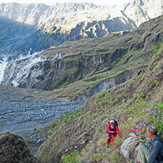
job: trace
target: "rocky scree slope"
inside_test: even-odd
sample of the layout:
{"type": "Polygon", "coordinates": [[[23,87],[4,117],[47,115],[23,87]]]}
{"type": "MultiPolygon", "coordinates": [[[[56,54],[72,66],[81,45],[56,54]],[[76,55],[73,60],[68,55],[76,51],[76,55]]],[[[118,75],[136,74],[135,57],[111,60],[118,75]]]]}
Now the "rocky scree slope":
{"type": "Polygon", "coordinates": [[[15,21],[15,25],[12,25],[12,31],[10,28],[11,23],[6,23],[2,25],[5,26],[2,35],[2,40],[5,44],[10,43],[10,48],[7,46],[2,46],[0,51],[17,52],[21,52],[26,53],[29,51],[32,53],[40,50],[49,48],[51,45],[63,43],[64,41],[71,40],[71,41],[78,40],[83,38],[87,38],[102,37],[107,35],[108,33],[125,30],[133,30],[137,28],[141,23],[158,16],[162,14],[161,0],[148,0],[150,1],[142,0],[134,0],[129,3],[119,6],[98,6],[93,4],[85,3],[77,4],[79,3],[57,3],[52,6],[47,6],[43,4],[24,4],[10,3],[6,4],[4,3],[0,4],[0,16],[2,17],[0,20],[2,22],[7,21],[5,22],[15,21]],[[31,32],[24,34],[20,33],[24,27],[24,25],[28,25],[25,30],[31,32]]]}
{"type": "Polygon", "coordinates": [[[135,31],[128,33],[124,32],[116,33],[111,34],[106,37],[80,41],[74,42],[67,42],[62,45],[46,51],[40,54],[39,56],[47,59],[34,65],[28,70],[23,77],[18,80],[16,76],[22,72],[22,67],[27,64],[24,60],[18,62],[19,67],[15,68],[15,64],[11,63],[7,66],[5,76],[2,84],[6,84],[10,85],[14,79],[18,83],[18,87],[35,88],[40,89],[49,90],[49,93],[43,94],[38,94],[38,96],[48,96],[51,98],[68,98],[71,100],[85,100],[97,93],[116,86],[130,79],[135,76],[140,69],[146,69],[152,59],[153,53],[151,52],[151,48],[154,47],[154,43],[157,42],[163,41],[162,31],[163,20],[161,16],[143,24],[135,31]],[[12,68],[12,74],[6,73],[11,71],[12,68]]]}
{"type": "MultiPolygon", "coordinates": [[[[146,70],[141,72],[136,75],[130,80],[114,88],[109,89],[92,97],[87,101],[82,109],[80,109],[78,116],[73,117],[73,113],[68,117],[66,123],[62,123],[60,127],[57,125],[57,121],[55,122],[57,127],[55,128],[52,136],[45,142],[41,146],[37,154],[38,162],[54,162],[61,161],[61,157],[64,155],[68,155],[75,150],[79,151],[82,156],[79,155],[75,158],[81,162],[119,162],[134,161],[136,157],[131,153],[130,157],[126,159],[121,156],[119,152],[120,146],[124,140],[128,137],[128,133],[124,133],[122,138],[116,137],[115,143],[114,147],[107,148],[105,147],[106,139],[106,128],[110,119],[116,119],[119,123],[119,127],[121,131],[131,129],[135,129],[144,128],[151,124],[156,125],[159,130],[162,130],[162,111],[153,105],[158,103],[161,107],[159,108],[162,109],[163,95],[163,48],[163,43],[159,41],[157,42],[149,42],[149,40],[157,40],[156,38],[162,39],[161,34],[158,36],[153,33],[148,39],[148,48],[146,47],[142,52],[142,54],[146,53],[150,54],[151,53],[153,54],[146,70]]],[[[158,19],[163,19],[160,17],[144,24],[140,27],[147,27],[148,23],[154,22],[158,19]]],[[[135,133],[141,138],[141,136],[146,136],[146,134],[142,132],[135,133]]],[[[135,145],[130,152],[134,152],[135,145]]],[[[138,30],[137,33],[142,32],[141,30],[138,30]]],[[[157,28],[159,24],[158,22],[157,28]]]]}

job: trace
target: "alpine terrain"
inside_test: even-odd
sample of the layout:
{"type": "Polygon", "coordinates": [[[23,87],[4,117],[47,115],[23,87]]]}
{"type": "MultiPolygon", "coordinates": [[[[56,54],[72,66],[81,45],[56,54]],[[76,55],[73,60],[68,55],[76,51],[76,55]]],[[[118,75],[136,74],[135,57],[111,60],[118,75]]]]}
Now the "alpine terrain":
{"type": "Polygon", "coordinates": [[[34,163],[55,163],[59,162],[68,163],[76,162],[85,163],[120,163],[136,162],[138,146],[140,142],[146,142],[148,139],[145,129],[150,125],[155,125],[160,133],[163,129],[163,20],[161,0],[135,0],[129,3],[119,6],[99,6],[87,3],[57,3],[52,6],[47,6],[43,4],[20,4],[14,3],[4,4],[0,4],[0,42],[0,149],[0,162],[5,163],[17,162],[34,163]],[[106,147],[106,129],[109,122],[115,119],[118,123],[118,127],[122,134],[122,137],[116,136],[114,142],[114,146],[106,147]]]}

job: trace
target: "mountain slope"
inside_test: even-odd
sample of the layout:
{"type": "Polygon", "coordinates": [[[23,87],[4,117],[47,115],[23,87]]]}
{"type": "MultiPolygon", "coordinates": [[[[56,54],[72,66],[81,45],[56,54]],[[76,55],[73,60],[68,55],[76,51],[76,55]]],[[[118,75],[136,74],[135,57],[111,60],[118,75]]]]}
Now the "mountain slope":
{"type": "MultiPolygon", "coordinates": [[[[8,53],[13,49],[15,48],[15,45],[19,46],[23,44],[26,40],[25,40],[28,36],[33,35],[36,29],[34,26],[26,25],[22,23],[17,22],[13,20],[4,18],[5,17],[0,16],[0,24],[1,22],[0,31],[0,51],[6,53],[4,52],[8,53]]],[[[28,50],[25,52],[28,53],[28,50]]]]}
{"type": "MultiPolygon", "coordinates": [[[[161,0],[154,1],[154,0],[147,1],[145,0],[135,0],[127,4],[120,6],[108,6],[108,7],[93,5],[95,4],[83,3],[79,4],[75,3],[66,3],[62,4],[58,3],[52,6],[47,6],[43,4],[19,4],[15,3],[3,4],[5,3],[0,4],[0,14],[3,18],[18,22],[24,25],[32,26],[38,29],[32,34],[25,37],[27,38],[22,37],[25,41],[23,41],[21,45],[19,44],[12,44],[11,42],[11,47],[10,51],[17,51],[25,53],[31,49],[31,52],[38,51],[45,49],[53,45],[62,43],[68,40],[72,41],[77,40],[84,38],[88,38],[101,37],[106,36],[108,33],[125,30],[133,30],[137,28],[141,23],[162,14],[161,0]]],[[[8,42],[8,39],[3,37],[2,42],[8,42]]],[[[4,28],[8,29],[8,25],[4,28]]],[[[10,33],[10,34],[14,36],[14,33],[10,33]]],[[[7,35],[9,33],[3,33],[7,35]]],[[[3,48],[2,50],[7,50],[3,48]]]]}
{"type": "Polygon", "coordinates": [[[48,90],[51,92],[44,94],[37,96],[49,96],[55,98],[68,98],[71,100],[84,100],[99,92],[116,86],[134,77],[140,69],[146,69],[150,62],[153,55],[151,49],[154,45],[155,42],[163,41],[162,35],[163,31],[162,27],[163,23],[162,15],[157,18],[141,25],[136,31],[115,33],[108,35],[107,37],[73,42],[67,42],[57,47],[48,50],[31,57],[25,59],[9,62],[6,67],[3,79],[0,83],[10,85],[14,85],[18,87],[33,88],[48,90]]]}
{"type": "MultiPolygon", "coordinates": [[[[110,119],[116,119],[119,123],[119,127],[121,131],[131,129],[144,128],[150,124],[156,125],[160,132],[162,129],[162,118],[163,86],[163,69],[162,65],[163,61],[163,45],[162,41],[163,37],[161,33],[157,36],[152,30],[159,26],[162,16],[141,25],[139,29],[135,33],[141,33],[143,29],[148,29],[143,32],[147,34],[150,30],[152,32],[151,37],[149,37],[145,47],[141,53],[142,57],[145,54],[152,54],[148,67],[145,71],[141,71],[130,80],[116,87],[95,95],[87,101],[82,109],[75,113],[71,113],[65,117],[61,117],[59,120],[54,122],[55,124],[54,132],[50,138],[46,142],[42,144],[37,154],[37,157],[40,162],[55,162],[60,161],[63,155],[68,155],[71,157],[70,153],[76,150],[80,152],[82,156],[79,155],[75,158],[81,162],[123,162],[127,161],[119,155],[119,150],[120,146],[128,134],[123,134],[123,139],[116,138],[114,147],[109,149],[105,147],[106,137],[106,128],[110,119]],[[160,107],[154,107],[154,103],[159,104],[160,107]],[[153,40],[157,42],[149,42],[153,40]]],[[[140,136],[144,135],[144,133],[136,133],[140,136]]],[[[50,128],[48,131],[46,127],[46,132],[52,132],[50,128]]],[[[137,58],[134,62],[138,63],[139,59],[137,58]]],[[[132,160],[135,159],[132,155],[132,160]]],[[[133,44],[133,46],[138,44],[133,44]]]]}

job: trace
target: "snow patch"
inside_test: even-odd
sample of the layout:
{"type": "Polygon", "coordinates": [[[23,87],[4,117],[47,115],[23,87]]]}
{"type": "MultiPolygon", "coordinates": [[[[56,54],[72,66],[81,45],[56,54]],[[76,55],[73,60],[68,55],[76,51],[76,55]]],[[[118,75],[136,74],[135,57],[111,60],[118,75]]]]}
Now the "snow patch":
{"type": "Polygon", "coordinates": [[[5,58],[1,61],[0,62],[0,86],[3,81],[3,79],[6,67],[7,67],[8,61],[7,63],[7,58],[5,58]]]}

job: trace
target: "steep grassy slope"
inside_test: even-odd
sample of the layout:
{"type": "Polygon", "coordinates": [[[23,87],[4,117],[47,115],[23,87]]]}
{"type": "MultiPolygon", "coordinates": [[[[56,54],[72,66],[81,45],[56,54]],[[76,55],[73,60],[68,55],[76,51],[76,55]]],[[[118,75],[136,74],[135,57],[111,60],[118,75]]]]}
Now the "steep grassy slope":
{"type": "Polygon", "coordinates": [[[8,19],[4,17],[0,16],[0,24],[1,22],[0,31],[0,53],[13,53],[18,54],[22,53],[23,54],[27,54],[28,52],[33,53],[36,51],[41,51],[41,50],[49,48],[52,45],[56,44],[61,43],[64,41],[63,34],[58,33],[54,34],[53,32],[53,34],[45,32],[44,33],[40,30],[36,29],[36,27],[31,25],[28,25],[8,19]]]}
{"type": "Polygon", "coordinates": [[[163,21],[162,16],[141,25],[137,30],[130,33],[124,32],[111,34],[106,37],[75,42],[67,42],[60,46],[45,52],[42,55],[52,59],[59,54],[64,58],[60,59],[51,61],[47,61],[44,65],[45,72],[40,81],[31,87],[41,89],[54,90],[48,93],[50,97],[64,98],[64,97],[68,98],[72,100],[81,99],[87,99],[94,94],[112,87],[122,83],[133,77],[140,69],[145,69],[149,64],[153,55],[151,50],[154,46],[154,42],[162,41],[162,36],[163,28],[162,30],[163,21]]]}
{"type": "MultiPolygon", "coordinates": [[[[135,31],[136,36],[141,38],[131,45],[130,49],[139,49],[141,54],[128,65],[132,66],[141,62],[143,57],[151,56],[150,61],[146,63],[147,69],[143,71],[141,71],[130,80],[114,88],[107,90],[92,97],[85,103],[84,107],[77,112],[71,113],[65,117],[61,117],[58,121],[53,122],[50,129],[46,128],[46,132],[52,132],[52,127],[54,132],[50,138],[41,146],[37,154],[37,157],[40,162],[60,162],[62,155],[68,155],[75,150],[79,151],[82,156],[79,155],[75,158],[81,162],[120,162],[128,162],[119,155],[119,148],[122,143],[129,133],[123,134],[123,138],[116,138],[114,147],[107,148],[105,147],[106,139],[106,128],[110,119],[116,119],[119,123],[119,127],[121,131],[129,129],[140,128],[144,128],[151,124],[156,125],[159,130],[162,130],[163,114],[162,110],[163,108],[163,57],[162,28],[160,33],[157,33],[162,17],[160,17],[147,23],[142,24],[138,31],[135,31]]],[[[129,59],[134,54],[127,53],[129,59]]],[[[139,132],[138,135],[141,136],[146,134],[139,132]]],[[[123,56],[119,63],[124,61],[123,56]]]]}
{"type": "MultiPolygon", "coordinates": [[[[6,52],[4,53],[10,53],[12,49],[13,51],[17,49],[14,48],[17,48],[21,46],[25,41],[25,37],[26,38],[30,35],[32,35],[35,30],[36,30],[34,26],[26,25],[25,25],[22,23],[13,21],[13,20],[5,18],[1,16],[0,17],[0,24],[1,22],[0,31],[0,53],[6,52]]],[[[27,53],[30,48],[26,49],[23,51],[27,53]]]]}

